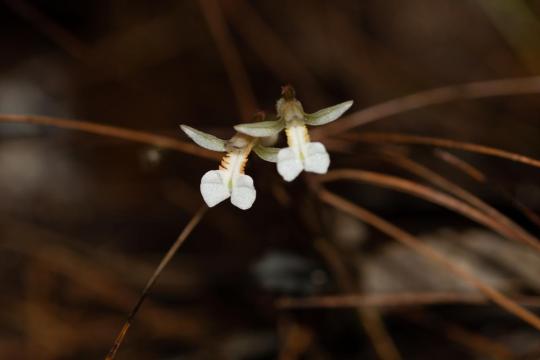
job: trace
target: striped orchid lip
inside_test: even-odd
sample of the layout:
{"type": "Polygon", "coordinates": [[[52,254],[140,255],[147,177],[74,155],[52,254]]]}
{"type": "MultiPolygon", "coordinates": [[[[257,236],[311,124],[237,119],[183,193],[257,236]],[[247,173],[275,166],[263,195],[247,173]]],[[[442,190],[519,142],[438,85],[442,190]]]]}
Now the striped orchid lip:
{"type": "Polygon", "coordinates": [[[319,142],[310,142],[309,134],[306,125],[300,121],[296,120],[287,124],[286,128],[287,142],[289,147],[283,148],[278,152],[277,167],[277,171],[285,180],[290,182],[296,178],[303,170],[319,174],[326,173],[330,164],[330,157],[324,145],[319,142]]]}
{"type": "Polygon", "coordinates": [[[240,134],[236,135],[228,141],[220,139],[212,135],[200,131],[182,124],[181,128],[195,143],[207,149],[215,151],[226,152],[220,163],[218,170],[211,170],[205,173],[201,179],[200,188],[201,193],[204,200],[209,207],[213,207],[225,200],[230,198],[233,205],[243,210],[251,208],[256,198],[256,192],[252,178],[245,174],[245,167],[250,153],[256,142],[255,138],[240,134]]]}
{"type": "Polygon", "coordinates": [[[204,174],[201,180],[200,189],[203,198],[209,207],[213,207],[226,199],[230,197],[232,204],[243,210],[250,209],[256,198],[256,191],[254,187],[253,179],[244,172],[248,157],[253,145],[251,143],[242,148],[234,148],[223,157],[218,170],[211,170],[204,174]]]}

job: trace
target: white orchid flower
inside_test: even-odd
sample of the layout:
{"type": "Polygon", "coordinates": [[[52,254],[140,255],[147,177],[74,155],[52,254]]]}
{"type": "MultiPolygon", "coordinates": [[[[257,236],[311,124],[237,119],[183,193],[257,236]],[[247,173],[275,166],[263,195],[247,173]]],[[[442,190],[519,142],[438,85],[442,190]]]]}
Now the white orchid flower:
{"type": "Polygon", "coordinates": [[[293,87],[285,86],[282,92],[282,97],[276,104],[278,120],[236,125],[235,129],[241,133],[252,136],[273,136],[285,128],[287,139],[288,147],[278,150],[273,148],[253,149],[257,153],[261,151],[275,155],[267,158],[260,155],[265,160],[277,162],[278,173],[287,181],[293,181],[303,170],[320,174],[326,173],[330,164],[330,157],[324,145],[319,142],[311,142],[306,125],[317,126],[324,125],[337,119],[352,106],[353,101],[347,101],[331,107],[323,109],[312,114],[305,114],[302,105],[295,97],[293,87]]]}
{"type": "Polygon", "coordinates": [[[244,173],[246,162],[251,151],[258,141],[255,138],[241,134],[236,135],[228,141],[220,139],[212,135],[200,131],[185,125],[181,125],[181,129],[196,143],[200,146],[209,150],[221,152],[225,152],[218,170],[211,170],[205,173],[201,179],[200,190],[204,200],[210,208],[229,198],[232,204],[243,210],[250,209],[256,198],[256,192],[252,178],[244,173]]]}

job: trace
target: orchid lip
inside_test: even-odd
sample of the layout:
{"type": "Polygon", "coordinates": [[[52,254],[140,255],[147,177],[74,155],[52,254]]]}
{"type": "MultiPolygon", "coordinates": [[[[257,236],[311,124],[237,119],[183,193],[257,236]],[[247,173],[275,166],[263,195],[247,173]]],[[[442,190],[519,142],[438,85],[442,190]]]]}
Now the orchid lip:
{"type": "Polygon", "coordinates": [[[245,167],[249,150],[244,148],[231,151],[224,156],[218,170],[212,170],[205,173],[201,180],[200,188],[203,198],[208,206],[212,207],[229,198],[230,198],[233,205],[243,210],[249,209],[254,203],[256,196],[256,191],[253,184],[253,179],[249,176],[244,174],[245,167]]]}
{"type": "Polygon", "coordinates": [[[330,158],[323,144],[318,142],[310,142],[309,134],[305,125],[299,122],[295,122],[286,129],[287,138],[289,147],[281,149],[278,154],[277,161],[277,169],[279,174],[287,181],[293,181],[303,170],[314,173],[323,174],[327,172],[330,162],[330,158]]]}

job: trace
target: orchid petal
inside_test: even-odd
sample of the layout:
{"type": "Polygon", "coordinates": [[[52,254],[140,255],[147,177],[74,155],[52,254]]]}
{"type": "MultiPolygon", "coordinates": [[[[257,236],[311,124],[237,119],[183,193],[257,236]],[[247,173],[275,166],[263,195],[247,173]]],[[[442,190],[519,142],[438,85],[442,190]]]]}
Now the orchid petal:
{"type": "Polygon", "coordinates": [[[213,135],[209,134],[203,132],[193,128],[186,125],[180,125],[181,129],[198,145],[204,148],[209,150],[222,152],[226,151],[226,141],[218,138],[213,135]]]}
{"type": "Polygon", "coordinates": [[[204,200],[209,207],[213,207],[226,199],[230,197],[230,192],[224,181],[224,175],[222,170],[211,170],[204,174],[201,180],[200,189],[202,195],[204,200]]]}
{"type": "Polygon", "coordinates": [[[314,126],[318,126],[326,124],[336,120],[353,105],[353,101],[351,100],[320,110],[314,113],[305,115],[305,120],[308,125],[314,126]]]}
{"type": "Polygon", "coordinates": [[[267,147],[260,145],[258,145],[253,148],[254,152],[262,159],[266,161],[273,162],[277,162],[278,158],[278,154],[281,149],[273,147],[267,147]]]}
{"type": "Polygon", "coordinates": [[[250,176],[246,175],[240,175],[236,180],[233,186],[231,197],[231,203],[242,210],[246,210],[250,208],[253,204],[256,198],[256,191],[254,187],[253,180],[250,176]]]}
{"type": "Polygon", "coordinates": [[[277,167],[278,172],[283,178],[285,180],[289,182],[293,180],[301,173],[303,169],[303,165],[297,153],[292,148],[288,147],[282,149],[278,152],[277,167]]]}
{"type": "Polygon", "coordinates": [[[234,129],[241,133],[251,136],[256,137],[265,137],[274,135],[282,131],[285,126],[285,121],[281,120],[269,121],[257,122],[253,123],[239,124],[233,127],[234,129]]]}
{"type": "Polygon", "coordinates": [[[323,144],[319,142],[313,142],[308,144],[307,144],[304,162],[304,167],[305,171],[311,172],[319,174],[325,174],[328,170],[330,163],[330,157],[323,144]]]}

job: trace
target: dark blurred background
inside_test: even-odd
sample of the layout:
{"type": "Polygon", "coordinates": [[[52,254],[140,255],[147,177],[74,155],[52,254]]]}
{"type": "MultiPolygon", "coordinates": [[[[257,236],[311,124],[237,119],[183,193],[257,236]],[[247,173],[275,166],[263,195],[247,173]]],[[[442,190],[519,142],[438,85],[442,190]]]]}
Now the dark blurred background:
{"type": "MultiPolygon", "coordinates": [[[[178,125],[184,123],[226,138],[232,135],[231,125],[247,119],[256,108],[272,112],[282,84],[293,84],[308,113],[350,99],[356,101],[350,113],[380,102],[430,88],[468,82],[540,74],[540,0],[339,0],[335,1],[151,0],[38,1],[4,0],[0,4],[0,113],[41,115],[90,121],[165,135],[188,142],[178,125]],[[230,76],[231,64],[245,70],[246,76],[230,76]]],[[[162,255],[202,203],[198,189],[201,175],[218,163],[171,150],[57,128],[1,122],[0,127],[0,359],[95,359],[104,357],[126,315],[162,255]]],[[[119,359],[383,359],[354,309],[277,310],[274,301],[282,296],[300,296],[348,292],[449,291],[468,289],[458,280],[356,220],[317,202],[303,180],[284,185],[272,165],[253,157],[247,170],[255,180],[259,196],[252,209],[244,213],[225,202],[209,212],[162,276],[135,321],[119,353],[119,359]],[[349,285],[344,286],[329,258],[333,254],[346,271],[349,285]]],[[[414,233],[500,290],[535,295],[540,289],[540,257],[519,244],[502,239],[465,218],[416,198],[367,185],[340,183],[331,188],[414,233]]],[[[540,359],[539,335],[531,327],[496,307],[450,304],[442,306],[406,306],[374,311],[403,359],[540,359]]],[[[361,129],[435,136],[483,144],[540,158],[540,99],[536,94],[455,102],[409,112],[370,124],[361,129]]],[[[432,147],[397,148],[498,207],[535,235],[539,229],[512,205],[512,198],[533,211],[540,208],[539,170],[503,160],[452,151],[484,172],[492,185],[477,183],[437,157],[432,147]]],[[[347,151],[334,153],[332,167],[354,167],[413,177],[380,157],[383,145],[353,144],[347,151]]]]}

